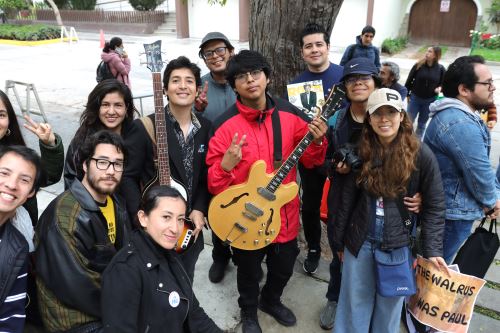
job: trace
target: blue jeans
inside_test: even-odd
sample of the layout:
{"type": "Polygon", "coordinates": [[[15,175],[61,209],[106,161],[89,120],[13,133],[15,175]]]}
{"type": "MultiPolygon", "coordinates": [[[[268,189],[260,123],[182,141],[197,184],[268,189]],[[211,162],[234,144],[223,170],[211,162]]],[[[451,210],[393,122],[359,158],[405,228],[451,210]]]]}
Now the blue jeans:
{"type": "Polygon", "coordinates": [[[335,333],[358,333],[376,332],[399,333],[400,326],[401,312],[404,297],[383,297],[377,294],[376,289],[375,264],[373,257],[374,246],[369,241],[365,241],[363,244],[357,257],[353,256],[346,247],[344,250],[344,259],[340,294],[333,331],[335,333]]]}
{"type": "Polygon", "coordinates": [[[418,114],[418,123],[416,132],[417,136],[422,137],[426,127],[427,122],[429,118],[429,105],[435,101],[435,97],[427,98],[421,98],[412,93],[408,107],[408,112],[411,118],[412,122],[414,122],[418,114]]]}
{"type": "Polygon", "coordinates": [[[471,232],[472,225],[474,221],[472,220],[445,220],[445,227],[443,239],[443,257],[447,264],[451,264],[453,259],[463,242],[467,239],[471,232]]]}

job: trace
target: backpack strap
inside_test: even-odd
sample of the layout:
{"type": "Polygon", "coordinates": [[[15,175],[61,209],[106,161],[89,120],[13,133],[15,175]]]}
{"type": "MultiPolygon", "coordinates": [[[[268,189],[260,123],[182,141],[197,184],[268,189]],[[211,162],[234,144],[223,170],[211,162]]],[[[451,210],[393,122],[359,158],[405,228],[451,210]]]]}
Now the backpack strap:
{"type": "Polygon", "coordinates": [[[156,141],[154,128],[153,123],[150,117],[148,116],[144,116],[140,118],[139,118],[147,132],[154,145],[156,145],[156,141]]]}
{"type": "Polygon", "coordinates": [[[348,61],[351,60],[354,54],[355,48],[356,48],[356,44],[352,44],[349,50],[348,59],[348,61]]]}
{"type": "Polygon", "coordinates": [[[149,116],[144,116],[139,118],[143,125],[152,142],[153,146],[153,159],[156,169],[157,167],[157,156],[156,141],[155,132],[152,120],[149,116]]]}

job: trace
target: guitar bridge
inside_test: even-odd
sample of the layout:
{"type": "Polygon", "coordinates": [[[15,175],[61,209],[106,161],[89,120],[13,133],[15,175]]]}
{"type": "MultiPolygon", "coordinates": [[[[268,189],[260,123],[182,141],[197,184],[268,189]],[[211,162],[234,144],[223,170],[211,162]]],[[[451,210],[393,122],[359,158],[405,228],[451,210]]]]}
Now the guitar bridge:
{"type": "Polygon", "coordinates": [[[257,190],[257,193],[261,195],[263,197],[269,201],[273,201],[277,199],[276,198],[275,194],[265,188],[261,187],[260,186],[257,190]]]}

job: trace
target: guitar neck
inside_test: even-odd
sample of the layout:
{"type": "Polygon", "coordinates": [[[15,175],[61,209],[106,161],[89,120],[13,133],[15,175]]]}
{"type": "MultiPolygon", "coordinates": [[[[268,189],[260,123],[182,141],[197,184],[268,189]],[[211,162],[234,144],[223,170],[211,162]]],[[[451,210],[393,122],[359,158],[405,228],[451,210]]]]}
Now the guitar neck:
{"type": "Polygon", "coordinates": [[[273,193],[277,190],[289,173],[295,166],[307,148],[312,142],[314,138],[312,134],[308,132],[285,161],[278,170],[275,175],[271,180],[266,187],[267,190],[273,193]]]}
{"type": "Polygon", "coordinates": [[[152,73],[153,79],[153,87],[154,97],[155,117],[156,143],[157,148],[158,178],[160,185],[170,185],[170,172],[169,163],[168,146],[165,114],[163,102],[163,88],[161,78],[161,73],[157,72],[152,73]]]}
{"type": "MultiPolygon", "coordinates": [[[[266,189],[272,193],[274,193],[282,183],[289,173],[298,162],[300,158],[314,139],[312,134],[308,132],[281,166],[266,187],[266,189]]],[[[345,93],[342,86],[338,85],[334,86],[325,104],[322,108],[322,112],[320,116],[323,121],[327,122],[327,120],[341,104],[345,96],[345,93]]]]}

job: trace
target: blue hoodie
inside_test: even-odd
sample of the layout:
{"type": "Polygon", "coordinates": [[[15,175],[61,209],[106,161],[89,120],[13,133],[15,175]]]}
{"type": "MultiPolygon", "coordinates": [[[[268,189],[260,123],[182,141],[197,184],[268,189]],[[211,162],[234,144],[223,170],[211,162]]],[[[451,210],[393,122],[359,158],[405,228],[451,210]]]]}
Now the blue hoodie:
{"type": "Polygon", "coordinates": [[[344,66],[349,60],[356,58],[367,58],[372,60],[379,71],[381,67],[380,60],[379,49],[371,44],[367,46],[362,44],[361,36],[359,34],[356,38],[356,43],[351,45],[347,47],[340,62],[340,66],[344,66]]]}
{"type": "Polygon", "coordinates": [[[440,168],[446,199],[446,220],[474,220],[484,217],[483,207],[493,208],[500,197],[500,185],[495,175],[489,156],[491,145],[490,133],[478,114],[471,110],[466,104],[455,98],[444,98],[433,103],[429,107],[431,120],[425,134],[424,141],[434,153],[440,168]]]}

